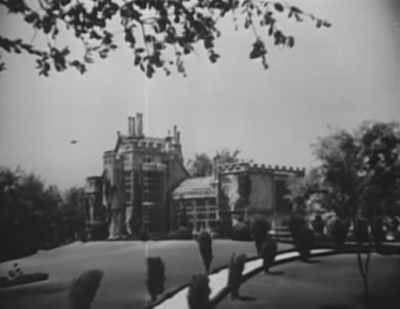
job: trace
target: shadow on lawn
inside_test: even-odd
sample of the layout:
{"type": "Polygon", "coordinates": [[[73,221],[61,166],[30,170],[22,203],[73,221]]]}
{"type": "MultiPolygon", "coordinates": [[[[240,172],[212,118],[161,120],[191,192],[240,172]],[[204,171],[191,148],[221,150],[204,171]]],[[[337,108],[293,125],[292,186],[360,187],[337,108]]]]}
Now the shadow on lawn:
{"type": "Polygon", "coordinates": [[[283,275],[286,273],[283,271],[267,271],[269,272],[263,274],[267,275],[283,275]]]}
{"type": "Polygon", "coordinates": [[[400,298],[395,296],[389,297],[391,296],[384,296],[372,295],[366,298],[363,296],[358,296],[354,298],[354,303],[342,304],[325,304],[318,306],[318,309],[376,309],[381,309],[379,308],[392,309],[399,308],[400,304],[400,298]]]}
{"type": "Polygon", "coordinates": [[[248,296],[239,296],[231,300],[234,300],[246,302],[256,301],[257,299],[256,297],[248,296]]]}

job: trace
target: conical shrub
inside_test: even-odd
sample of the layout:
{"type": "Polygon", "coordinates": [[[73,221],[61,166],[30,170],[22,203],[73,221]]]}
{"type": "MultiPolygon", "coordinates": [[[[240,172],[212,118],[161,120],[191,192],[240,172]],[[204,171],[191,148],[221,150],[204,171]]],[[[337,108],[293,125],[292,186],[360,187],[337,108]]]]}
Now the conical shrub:
{"type": "Polygon", "coordinates": [[[210,269],[211,263],[213,259],[212,244],[212,238],[211,236],[208,232],[204,231],[200,233],[198,240],[199,249],[203,262],[205,269],[206,272],[208,273],[210,269]]]}
{"type": "Polygon", "coordinates": [[[209,284],[209,278],[204,274],[197,275],[193,275],[189,285],[188,298],[188,304],[190,309],[211,309],[211,303],[209,298],[211,291],[209,284]]]}
{"type": "Polygon", "coordinates": [[[228,283],[228,287],[230,291],[231,295],[231,299],[239,299],[240,297],[239,290],[241,285],[243,272],[245,263],[247,258],[246,255],[242,254],[236,257],[234,252],[231,258],[229,268],[228,283]]]}
{"type": "Polygon", "coordinates": [[[275,259],[277,251],[277,244],[272,238],[268,237],[265,241],[262,247],[261,254],[261,255],[263,259],[263,268],[265,273],[268,273],[269,269],[272,265],[275,259]]]}
{"type": "Polygon", "coordinates": [[[99,287],[104,274],[101,270],[90,270],[81,274],[77,279],[73,280],[70,289],[71,309],[89,309],[99,287]]]}
{"type": "Polygon", "coordinates": [[[158,295],[162,294],[164,292],[165,274],[165,265],[160,257],[147,257],[147,276],[146,283],[148,291],[151,297],[151,301],[155,301],[158,295]]]}

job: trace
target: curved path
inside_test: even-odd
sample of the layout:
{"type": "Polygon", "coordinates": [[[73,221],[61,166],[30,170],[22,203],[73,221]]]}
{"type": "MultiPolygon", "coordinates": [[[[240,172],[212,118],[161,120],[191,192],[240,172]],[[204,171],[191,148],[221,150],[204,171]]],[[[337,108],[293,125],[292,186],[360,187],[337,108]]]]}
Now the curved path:
{"type": "MultiPolygon", "coordinates": [[[[222,297],[224,293],[226,293],[228,278],[228,268],[225,268],[209,276],[211,292],[210,299],[213,302],[222,297]]],[[[155,306],[152,308],[161,309],[189,309],[187,302],[188,287],[187,285],[170,298],[155,306]]],[[[258,258],[253,260],[249,260],[245,265],[243,276],[246,277],[251,276],[252,274],[261,270],[263,262],[262,258],[258,258]]],[[[296,251],[291,251],[287,252],[282,252],[277,254],[274,264],[277,264],[299,258],[299,253],[296,251]]],[[[311,251],[312,256],[328,254],[336,252],[334,249],[315,249],[311,251]]]]}

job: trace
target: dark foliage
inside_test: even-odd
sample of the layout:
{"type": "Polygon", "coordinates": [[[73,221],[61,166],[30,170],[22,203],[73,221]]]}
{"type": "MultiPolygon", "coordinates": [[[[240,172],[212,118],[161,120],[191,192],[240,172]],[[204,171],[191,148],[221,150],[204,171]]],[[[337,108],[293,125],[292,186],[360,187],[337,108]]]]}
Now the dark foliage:
{"type": "Polygon", "coordinates": [[[303,228],[299,233],[297,236],[295,244],[296,245],[296,249],[299,251],[300,257],[302,260],[307,261],[310,255],[310,252],[314,245],[315,244],[314,233],[311,229],[307,228],[303,228]]]}
{"type": "Polygon", "coordinates": [[[372,219],[371,230],[371,232],[373,240],[377,246],[381,246],[380,245],[386,238],[386,233],[384,230],[384,218],[380,216],[377,216],[372,219]]]}
{"type": "Polygon", "coordinates": [[[328,233],[333,239],[336,245],[342,245],[345,241],[347,237],[349,231],[350,225],[350,223],[346,220],[338,218],[334,218],[328,225],[328,233]]]}
{"type": "Polygon", "coordinates": [[[324,231],[325,223],[320,215],[317,215],[313,221],[312,220],[311,224],[315,233],[320,233],[321,235],[324,231]]]}
{"type": "Polygon", "coordinates": [[[150,236],[147,230],[143,227],[142,227],[139,233],[139,237],[141,241],[142,240],[144,242],[148,241],[150,238],[150,236]]]}
{"type": "Polygon", "coordinates": [[[173,239],[182,240],[189,240],[193,239],[192,230],[188,227],[184,227],[182,226],[178,228],[178,230],[172,233],[171,236],[173,239]]]}
{"type": "Polygon", "coordinates": [[[269,231],[271,227],[269,222],[264,218],[259,217],[255,217],[253,221],[252,219],[251,226],[251,232],[253,240],[254,240],[257,252],[260,255],[262,247],[266,239],[268,232],[269,231]]]}
{"type": "Polygon", "coordinates": [[[147,274],[146,285],[152,301],[156,301],[158,295],[162,294],[164,292],[165,274],[165,265],[160,257],[147,257],[147,274]]]}
{"type": "Polygon", "coordinates": [[[85,220],[83,212],[82,191],[78,188],[71,188],[64,197],[55,185],[45,186],[42,180],[34,174],[28,174],[19,168],[13,171],[5,167],[0,167],[0,261],[15,259],[34,254],[39,250],[53,248],[70,242],[77,239],[78,235],[85,227],[85,220]]]}
{"type": "Polygon", "coordinates": [[[209,280],[207,276],[203,274],[193,275],[189,284],[189,290],[187,298],[188,298],[188,304],[190,309],[211,309],[211,305],[209,297],[211,292],[209,285],[209,280]]]}
{"type": "Polygon", "coordinates": [[[295,240],[300,232],[305,226],[305,220],[303,215],[301,214],[295,213],[290,216],[288,223],[289,230],[293,240],[295,241],[295,240]]]}
{"type": "Polygon", "coordinates": [[[388,231],[393,232],[397,232],[398,228],[400,224],[400,222],[398,218],[394,217],[389,217],[388,219],[387,217],[386,223],[385,225],[388,231]]]}
{"type": "Polygon", "coordinates": [[[41,281],[47,280],[49,277],[49,275],[45,273],[35,273],[31,274],[25,274],[15,278],[16,279],[10,280],[9,278],[5,277],[1,277],[0,280],[0,288],[15,286],[41,281]]]}
{"type": "Polygon", "coordinates": [[[69,295],[71,300],[71,309],[90,309],[94,298],[100,286],[100,283],[102,279],[104,274],[101,270],[92,270],[82,273],[77,279],[73,281],[71,286],[69,295]]]}
{"type": "Polygon", "coordinates": [[[234,299],[239,299],[240,295],[239,291],[242,281],[242,276],[244,268],[245,263],[247,258],[246,255],[242,254],[236,257],[234,253],[231,258],[229,266],[228,285],[229,290],[231,294],[231,298],[234,299]]]}
{"type": "MultiPolygon", "coordinates": [[[[286,11],[289,17],[300,23],[305,17],[314,22],[317,28],[330,26],[329,22],[317,18],[313,15],[306,13],[294,6],[266,1],[226,1],[222,0],[180,1],[137,0],[120,3],[114,0],[96,0],[83,3],[79,1],[46,1],[2,0],[0,4],[8,9],[9,14],[17,15],[38,34],[47,36],[47,48],[39,49],[21,39],[10,39],[0,35],[0,48],[9,53],[27,53],[35,58],[40,75],[47,76],[51,70],[62,72],[74,66],[82,75],[87,69],[87,65],[92,64],[95,56],[103,60],[120,46],[118,41],[120,37],[132,51],[133,65],[139,67],[149,79],[158,71],[164,71],[167,75],[171,75],[171,67],[176,66],[177,72],[186,75],[183,58],[195,53],[195,46],[204,47],[211,63],[217,62],[220,56],[216,51],[216,41],[221,35],[218,26],[217,20],[238,11],[244,18],[244,28],[252,30],[255,38],[249,55],[250,59],[259,59],[266,70],[268,66],[266,56],[267,50],[264,42],[258,32],[266,28],[269,38],[275,46],[292,48],[295,41],[294,37],[284,33],[279,26],[279,15],[286,11]],[[56,44],[57,38],[68,33],[71,32],[77,40],[81,41],[85,50],[82,58],[75,58],[68,47],[59,48],[56,44]],[[110,30],[110,21],[118,27],[115,32],[110,30]],[[172,51],[174,58],[168,59],[172,51]]],[[[235,28],[238,28],[237,18],[234,17],[235,28]]],[[[5,65],[1,62],[0,70],[5,70],[5,65]]]]}
{"type": "Polygon", "coordinates": [[[94,222],[91,227],[90,235],[90,239],[93,240],[99,241],[100,240],[106,240],[109,236],[108,224],[105,222],[94,222]]]}
{"type": "Polygon", "coordinates": [[[198,239],[198,243],[201,256],[205,267],[205,271],[208,273],[210,269],[211,263],[213,259],[212,242],[212,238],[211,236],[208,232],[204,231],[202,232],[201,232],[198,239]]]}
{"type": "Polygon", "coordinates": [[[265,273],[268,273],[269,269],[273,263],[274,262],[278,247],[276,242],[270,237],[269,238],[269,235],[263,244],[261,252],[261,255],[263,259],[263,269],[265,273]]]}
{"type": "Polygon", "coordinates": [[[231,232],[231,238],[232,240],[245,241],[250,241],[252,240],[251,235],[251,231],[249,226],[245,223],[238,223],[232,227],[231,232]]]}
{"type": "Polygon", "coordinates": [[[367,220],[364,218],[358,218],[355,220],[354,229],[354,235],[356,239],[357,243],[362,244],[370,241],[369,224],[368,220],[367,220]]]}

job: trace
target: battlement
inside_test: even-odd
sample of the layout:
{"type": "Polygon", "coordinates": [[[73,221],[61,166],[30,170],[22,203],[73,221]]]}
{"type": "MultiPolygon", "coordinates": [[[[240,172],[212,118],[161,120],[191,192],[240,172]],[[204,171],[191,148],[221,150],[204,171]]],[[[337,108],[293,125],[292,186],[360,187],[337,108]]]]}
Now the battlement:
{"type": "Polygon", "coordinates": [[[250,163],[242,162],[244,163],[235,163],[219,165],[217,170],[221,173],[236,173],[240,172],[263,173],[272,173],[276,172],[291,173],[297,174],[302,173],[306,173],[304,168],[289,166],[291,167],[284,166],[274,165],[276,166],[269,165],[250,163]]]}

